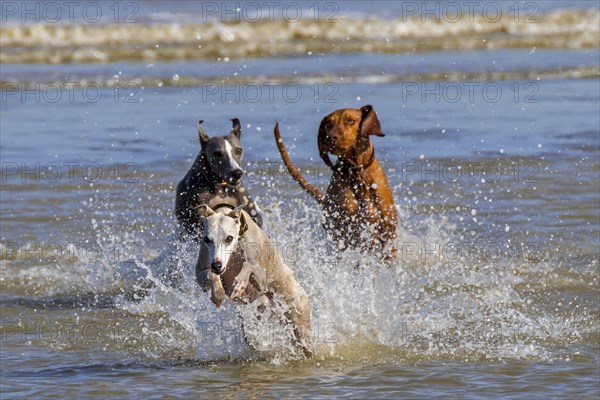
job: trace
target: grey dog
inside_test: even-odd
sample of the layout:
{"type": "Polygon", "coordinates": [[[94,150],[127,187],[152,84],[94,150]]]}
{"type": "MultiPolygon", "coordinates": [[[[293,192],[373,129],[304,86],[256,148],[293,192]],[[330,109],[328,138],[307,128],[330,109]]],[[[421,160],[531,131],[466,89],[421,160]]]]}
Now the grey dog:
{"type": "Polygon", "coordinates": [[[242,184],[243,171],[241,167],[242,163],[243,151],[240,141],[241,131],[240,121],[236,118],[231,119],[233,125],[232,129],[228,135],[210,137],[202,127],[203,119],[198,122],[198,132],[201,149],[189,171],[177,186],[175,215],[183,229],[183,233],[187,234],[197,241],[202,236],[203,218],[197,210],[198,206],[204,204],[215,208],[219,205],[228,205],[235,207],[245,204],[244,210],[248,213],[258,226],[262,226],[262,217],[260,211],[242,184]]]}

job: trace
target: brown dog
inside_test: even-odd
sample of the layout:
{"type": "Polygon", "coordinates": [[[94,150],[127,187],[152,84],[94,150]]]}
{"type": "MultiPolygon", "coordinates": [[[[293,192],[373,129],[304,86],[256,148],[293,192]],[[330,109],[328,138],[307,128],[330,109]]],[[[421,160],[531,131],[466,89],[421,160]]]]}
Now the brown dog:
{"type": "Polygon", "coordinates": [[[325,117],[321,122],[318,133],[318,147],[321,158],[334,171],[326,194],[313,187],[301,174],[291,161],[283,143],[277,123],[274,130],[277,145],[287,169],[294,179],[324,207],[326,220],[323,227],[344,247],[367,249],[380,248],[396,237],[397,214],[391,190],[383,170],[375,155],[374,148],[370,141],[370,135],[383,136],[379,120],[372,106],[366,105],[359,109],[343,109],[337,110],[325,117]],[[329,152],[338,158],[335,165],[330,161],[329,152]]]}

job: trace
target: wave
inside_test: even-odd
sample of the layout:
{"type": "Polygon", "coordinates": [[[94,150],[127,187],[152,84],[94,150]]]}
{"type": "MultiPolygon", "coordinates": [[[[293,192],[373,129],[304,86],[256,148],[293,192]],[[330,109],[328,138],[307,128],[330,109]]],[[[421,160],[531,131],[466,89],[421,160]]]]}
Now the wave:
{"type": "MultiPolygon", "coordinates": [[[[443,82],[528,81],[540,81],[558,79],[592,79],[600,77],[600,68],[591,66],[568,68],[537,69],[522,71],[446,71],[419,73],[349,75],[345,75],[343,79],[334,74],[302,75],[237,76],[225,78],[219,76],[205,77],[180,75],[166,76],[125,76],[111,77],[71,76],[68,82],[40,78],[30,79],[0,80],[0,90],[6,92],[7,98],[18,95],[25,90],[71,91],[89,87],[122,90],[123,94],[130,93],[137,93],[140,89],[170,87],[203,87],[207,90],[221,90],[225,87],[232,88],[236,87],[249,91],[251,96],[258,90],[266,90],[267,86],[304,85],[337,85],[357,83],[362,84],[371,84],[443,82]]],[[[55,95],[52,91],[51,98],[55,95]]]]}
{"type": "Polygon", "coordinates": [[[215,21],[202,24],[182,23],[85,25],[81,24],[52,24],[44,23],[29,25],[6,24],[0,28],[0,63],[99,63],[121,61],[162,61],[256,57],[268,57],[291,54],[364,52],[369,53],[395,53],[450,50],[467,50],[513,48],[536,48],[575,49],[600,47],[600,10],[560,10],[540,15],[535,23],[515,22],[512,16],[504,15],[497,23],[476,14],[471,22],[467,17],[456,22],[428,20],[424,22],[419,18],[397,19],[340,17],[336,23],[302,20],[293,23],[281,20],[269,21],[226,23],[215,21]]]}

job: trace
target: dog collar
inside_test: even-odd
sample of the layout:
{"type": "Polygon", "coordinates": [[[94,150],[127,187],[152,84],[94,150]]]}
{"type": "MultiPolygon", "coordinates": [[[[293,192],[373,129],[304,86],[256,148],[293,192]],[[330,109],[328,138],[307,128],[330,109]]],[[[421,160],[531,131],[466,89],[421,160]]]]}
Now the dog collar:
{"type": "MultiPolygon", "coordinates": [[[[248,224],[245,217],[243,211],[240,215],[240,223],[241,223],[239,231],[239,236],[241,237],[247,232],[248,228],[248,224]]],[[[213,207],[215,211],[219,209],[219,208],[226,207],[231,209],[232,210],[236,208],[230,204],[226,203],[220,203],[213,207]]]]}
{"type": "Polygon", "coordinates": [[[232,210],[236,207],[232,205],[227,203],[219,203],[213,207],[213,210],[218,210],[220,208],[226,207],[231,209],[232,210]]]}

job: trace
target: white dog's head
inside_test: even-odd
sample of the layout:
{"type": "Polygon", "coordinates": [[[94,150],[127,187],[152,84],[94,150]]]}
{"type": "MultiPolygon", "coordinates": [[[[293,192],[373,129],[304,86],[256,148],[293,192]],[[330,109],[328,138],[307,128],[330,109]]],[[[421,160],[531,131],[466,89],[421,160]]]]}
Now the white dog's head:
{"type": "Polygon", "coordinates": [[[203,244],[208,251],[209,262],[211,269],[215,274],[219,275],[225,272],[228,262],[236,247],[241,234],[248,228],[242,210],[244,204],[232,210],[225,207],[219,207],[216,212],[206,205],[202,205],[198,207],[200,213],[204,218],[204,231],[203,244]]]}

